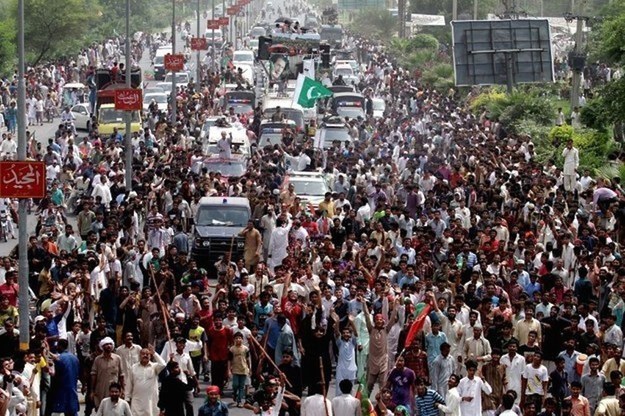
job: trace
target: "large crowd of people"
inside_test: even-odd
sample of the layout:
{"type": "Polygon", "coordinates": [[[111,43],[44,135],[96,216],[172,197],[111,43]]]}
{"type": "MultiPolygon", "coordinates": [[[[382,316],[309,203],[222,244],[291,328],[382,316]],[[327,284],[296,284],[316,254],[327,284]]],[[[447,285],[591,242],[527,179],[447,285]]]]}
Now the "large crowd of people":
{"type": "MultiPolygon", "coordinates": [[[[52,179],[49,195],[37,204],[40,222],[28,245],[29,283],[35,308],[28,352],[20,351],[18,325],[18,292],[16,256],[5,257],[0,267],[0,415],[77,415],[81,394],[85,415],[184,416],[226,416],[234,406],[262,415],[409,416],[466,415],[620,416],[625,407],[623,337],[625,302],[625,270],[620,253],[621,222],[625,195],[618,181],[593,177],[579,168],[579,152],[571,142],[562,145],[563,166],[538,163],[531,137],[514,136],[487,114],[471,114],[456,90],[436,91],[402,68],[374,42],[351,36],[346,42],[366,69],[358,87],[367,97],[366,118],[346,120],[352,142],[326,151],[324,173],[332,189],[318,206],[305,205],[284,180],[290,169],[312,170],[314,124],[309,125],[302,140],[290,138],[281,145],[254,149],[243,177],[227,181],[202,166],[203,155],[197,132],[208,116],[218,115],[245,126],[252,141],[258,134],[261,111],[257,107],[254,120],[236,116],[220,105],[219,94],[223,73],[206,70],[199,89],[191,84],[175,92],[178,120],[151,106],[142,131],[133,137],[132,191],[126,185],[122,135],[98,137],[96,122],[86,136],[63,130],[43,150],[29,145],[29,157],[45,161],[52,179]],[[194,215],[203,196],[247,197],[253,210],[250,223],[242,230],[246,253],[240,258],[228,253],[214,265],[190,256],[194,215]],[[75,214],[69,207],[65,187],[85,187],[75,214]],[[386,116],[374,119],[369,98],[385,98],[386,116]],[[195,413],[193,400],[206,394],[206,403],[195,413]]],[[[114,43],[88,49],[62,71],[53,65],[29,72],[30,88],[87,80],[90,66],[115,55],[114,43]]],[[[0,149],[13,149],[14,113],[4,114],[7,127],[0,149]]],[[[1,103],[10,108],[15,82],[9,81],[3,90],[1,103]]]]}

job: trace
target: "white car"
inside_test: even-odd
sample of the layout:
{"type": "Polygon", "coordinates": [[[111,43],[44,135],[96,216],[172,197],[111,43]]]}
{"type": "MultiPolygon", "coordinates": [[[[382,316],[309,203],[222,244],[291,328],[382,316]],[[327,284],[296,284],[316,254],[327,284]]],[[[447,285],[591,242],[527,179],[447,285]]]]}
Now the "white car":
{"type": "Polygon", "coordinates": [[[253,50],[237,50],[233,52],[232,63],[235,67],[243,65],[254,65],[254,61],[255,59],[253,50]]]}
{"type": "Polygon", "coordinates": [[[254,81],[255,73],[253,63],[251,64],[246,64],[238,63],[240,64],[235,64],[235,66],[238,72],[239,67],[241,70],[242,77],[245,81],[251,85],[254,85],[254,81]]]}
{"type": "Polygon", "coordinates": [[[301,200],[301,204],[305,206],[309,203],[313,205],[315,208],[324,200],[326,192],[331,192],[330,186],[325,178],[320,173],[314,172],[290,172],[286,177],[283,185],[285,190],[288,189],[288,185],[292,184],[294,187],[294,192],[301,200]]]}
{"type": "Polygon", "coordinates": [[[385,113],[386,107],[386,105],[384,99],[380,98],[373,98],[372,101],[373,113],[373,117],[376,119],[383,118],[385,113]]]}
{"type": "Polygon", "coordinates": [[[167,82],[160,82],[156,84],[156,86],[162,89],[165,93],[170,94],[172,90],[172,85],[171,81],[167,82]]]}
{"type": "Polygon", "coordinates": [[[209,46],[212,46],[218,49],[221,48],[224,42],[224,38],[223,33],[221,29],[207,29],[205,33],[205,36],[207,39],[209,46]]]}
{"type": "Polygon", "coordinates": [[[359,80],[358,76],[355,73],[353,67],[349,64],[341,64],[335,66],[332,75],[334,80],[341,76],[346,85],[352,85],[358,84],[359,80]]]}
{"type": "Polygon", "coordinates": [[[357,61],[352,59],[348,60],[347,59],[343,59],[341,60],[337,60],[334,62],[334,66],[347,65],[351,66],[351,67],[353,71],[356,76],[360,75],[361,70],[359,65],[357,61]]]}
{"type": "Polygon", "coordinates": [[[204,139],[208,137],[209,133],[211,127],[215,126],[217,120],[221,118],[222,117],[207,117],[202,127],[200,135],[200,139],[204,140],[204,139]]]}
{"type": "MultiPolygon", "coordinates": [[[[185,87],[189,84],[190,78],[189,74],[186,72],[178,72],[175,74],[175,78],[177,87],[185,87]]],[[[164,82],[168,82],[171,84],[174,75],[171,72],[166,75],[164,82]]]]}
{"type": "Polygon", "coordinates": [[[155,92],[153,93],[148,93],[144,95],[143,102],[143,108],[146,113],[153,99],[156,103],[159,111],[166,112],[168,108],[168,93],[162,92],[155,92]]]}
{"type": "Polygon", "coordinates": [[[250,39],[248,42],[248,46],[252,51],[255,55],[258,51],[259,43],[259,40],[257,39],[250,39]]]}
{"type": "Polygon", "coordinates": [[[81,103],[73,106],[70,110],[75,119],[74,124],[76,129],[90,130],[91,124],[91,115],[89,111],[89,103],[81,103]]]}
{"type": "Polygon", "coordinates": [[[148,87],[143,89],[144,96],[145,95],[151,93],[161,93],[166,91],[161,87],[157,86],[150,86],[148,87]]]}
{"type": "Polygon", "coordinates": [[[331,148],[336,144],[341,149],[347,148],[352,142],[348,127],[343,123],[325,123],[320,128],[318,137],[315,138],[315,147],[327,150],[331,148]]]}
{"type": "Polygon", "coordinates": [[[257,39],[259,36],[265,36],[266,34],[266,30],[264,27],[260,26],[256,26],[252,28],[250,32],[250,37],[253,38],[257,39]]]}

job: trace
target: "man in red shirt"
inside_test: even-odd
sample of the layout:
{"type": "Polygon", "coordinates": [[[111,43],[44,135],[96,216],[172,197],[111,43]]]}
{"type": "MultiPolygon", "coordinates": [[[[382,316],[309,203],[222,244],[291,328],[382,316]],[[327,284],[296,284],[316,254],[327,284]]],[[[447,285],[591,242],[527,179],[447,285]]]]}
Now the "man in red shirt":
{"type": "Polygon", "coordinates": [[[16,282],[17,272],[15,271],[7,271],[5,276],[6,282],[0,286],[0,294],[5,296],[9,301],[9,305],[16,307],[19,290],[19,286],[16,282]]]}
{"type": "MultiPolygon", "coordinates": [[[[298,298],[299,298],[297,291],[284,286],[281,302],[281,304],[284,314],[287,318],[294,333],[297,335],[301,326],[301,322],[303,318],[304,309],[298,298]]],[[[290,283],[290,276],[288,280],[290,283]]]]}
{"type": "Polygon", "coordinates": [[[232,331],[223,325],[223,317],[220,315],[214,315],[213,320],[213,326],[207,331],[209,360],[211,361],[211,384],[223,389],[228,381],[228,376],[229,348],[232,344],[233,340],[232,331]]]}

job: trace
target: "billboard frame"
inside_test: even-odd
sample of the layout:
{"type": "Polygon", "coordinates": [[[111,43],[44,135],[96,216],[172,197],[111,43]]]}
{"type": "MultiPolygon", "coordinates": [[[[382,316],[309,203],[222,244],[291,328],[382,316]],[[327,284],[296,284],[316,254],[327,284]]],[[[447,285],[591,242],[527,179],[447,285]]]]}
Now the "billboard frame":
{"type": "Polygon", "coordinates": [[[502,85],[499,68],[503,62],[505,66],[505,84],[510,93],[516,83],[531,83],[554,82],[553,47],[551,40],[551,30],[547,19],[507,19],[505,20],[481,20],[451,21],[452,28],[454,80],[456,86],[492,85],[502,85]],[[524,62],[518,62],[518,55],[529,53],[533,59],[527,63],[531,64],[532,71],[526,71],[525,74],[531,74],[530,79],[517,79],[515,69],[520,67],[524,62]],[[476,68],[480,66],[491,66],[490,72],[486,74],[479,74],[476,68]],[[489,57],[485,63],[476,62],[476,57],[485,55],[489,57]],[[517,32],[526,33],[525,39],[517,40],[517,32]],[[516,47],[517,42],[522,43],[529,43],[528,47],[516,47]],[[497,43],[509,43],[508,47],[496,47],[497,43]],[[506,34],[499,40],[493,33],[506,34]],[[538,61],[533,58],[536,53],[540,54],[538,61]],[[476,36],[477,32],[488,32],[486,36],[482,33],[476,36]],[[547,57],[550,63],[546,69],[547,57]],[[535,70],[537,64],[541,69],[535,70]],[[486,80],[477,78],[490,78],[486,80]]]}

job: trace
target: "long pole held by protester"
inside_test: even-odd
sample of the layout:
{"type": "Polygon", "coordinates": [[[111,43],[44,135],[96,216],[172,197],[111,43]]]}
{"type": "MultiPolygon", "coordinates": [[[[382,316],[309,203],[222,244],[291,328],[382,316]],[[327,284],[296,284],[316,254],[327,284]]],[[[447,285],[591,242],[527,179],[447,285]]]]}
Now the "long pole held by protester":
{"type": "Polygon", "coordinates": [[[319,357],[320,367],[321,384],[323,400],[325,413],[326,416],[329,416],[329,411],[326,400],[326,394],[327,396],[326,387],[323,359],[322,357],[319,357]]]}
{"type": "MultiPolygon", "coordinates": [[[[253,341],[253,342],[260,350],[263,354],[269,361],[271,364],[278,372],[282,377],[285,374],[281,371],[275,362],[268,354],[265,349],[254,337],[250,337],[249,339],[253,341]]],[[[285,381],[285,382],[289,387],[293,387],[291,383],[284,377],[285,381]]]]}

